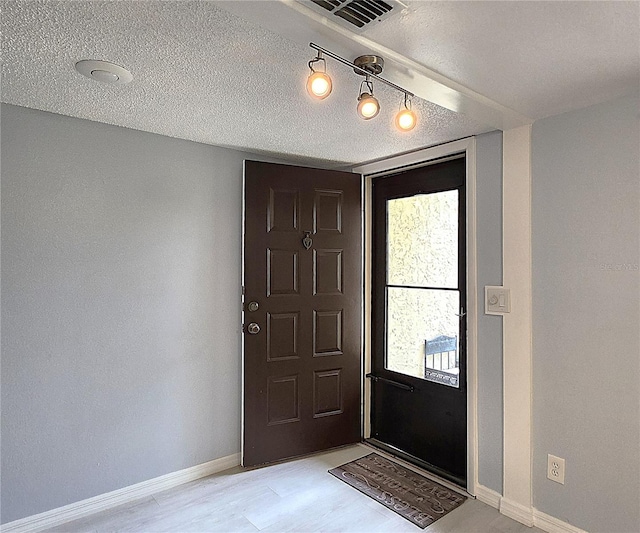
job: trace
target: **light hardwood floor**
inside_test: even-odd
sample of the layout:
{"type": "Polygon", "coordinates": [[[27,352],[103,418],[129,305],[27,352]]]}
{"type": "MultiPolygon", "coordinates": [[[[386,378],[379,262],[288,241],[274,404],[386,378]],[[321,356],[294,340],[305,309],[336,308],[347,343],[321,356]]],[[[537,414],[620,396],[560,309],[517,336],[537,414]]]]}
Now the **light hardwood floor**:
{"type": "Polygon", "coordinates": [[[327,473],[329,469],[374,451],[363,446],[352,446],[345,448],[261,468],[245,470],[239,467],[156,494],[150,497],[47,530],[51,532],[140,532],[149,533],[172,532],[313,532],[317,531],[338,532],[490,533],[542,533],[539,529],[526,527],[500,514],[494,509],[478,501],[471,499],[423,530],[327,473]]]}

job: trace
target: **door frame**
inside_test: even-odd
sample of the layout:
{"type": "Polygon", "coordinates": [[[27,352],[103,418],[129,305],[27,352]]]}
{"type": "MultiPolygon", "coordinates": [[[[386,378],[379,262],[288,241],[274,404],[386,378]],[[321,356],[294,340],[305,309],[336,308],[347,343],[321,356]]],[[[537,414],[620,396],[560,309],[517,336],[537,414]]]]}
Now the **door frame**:
{"type": "Polygon", "coordinates": [[[371,372],[372,356],[372,299],[372,182],[373,178],[396,172],[429,165],[452,156],[464,154],[466,159],[466,189],[467,283],[467,426],[467,492],[474,496],[478,485],[478,437],[477,414],[477,333],[478,311],[476,211],[476,140],[474,136],[448,143],[389,158],[381,161],[360,165],[351,170],[363,175],[364,193],[364,292],[363,299],[364,313],[363,336],[364,359],[363,429],[365,438],[369,438],[371,431],[371,383],[364,376],[371,372]]]}

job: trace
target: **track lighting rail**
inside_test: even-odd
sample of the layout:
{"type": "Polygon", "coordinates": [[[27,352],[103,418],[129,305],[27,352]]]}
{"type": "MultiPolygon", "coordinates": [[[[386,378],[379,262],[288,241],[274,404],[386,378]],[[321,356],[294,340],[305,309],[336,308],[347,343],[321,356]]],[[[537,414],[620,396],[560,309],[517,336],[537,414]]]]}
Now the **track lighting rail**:
{"type": "Polygon", "coordinates": [[[309,46],[317,52],[317,56],[308,63],[310,71],[306,86],[308,94],[315,100],[324,100],[331,94],[333,82],[327,71],[325,55],[351,68],[357,75],[361,75],[365,78],[360,85],[357,108],[357,113],[362,120],[373,120],[379,113],[381,108],[379,100],[374,96],[373,80],[378,81],[402,93],[404,97],[399,110],[395,117],[394,123],[397,129],[402,132],[407,132],[414,129],[418,119],[417,115],[411,108],[411,99],[414,94],[395,84],[379,76],[383,69],[384,61],[382,57],[374,55],[366,55],[360,56],[351,62],[311,42],[309,46]]]}
{"type": "Polygon", "coordinates": [[[351,62],[311,42],[309,46],[313,49],[339,62],[352,68],[357,72],[363,75],[367,76],[387,85],[398,91],[403,93],[408,96],[412,97],[416,96],[413,93],[381,77],[363,68],[358,66],[351,62]]]}

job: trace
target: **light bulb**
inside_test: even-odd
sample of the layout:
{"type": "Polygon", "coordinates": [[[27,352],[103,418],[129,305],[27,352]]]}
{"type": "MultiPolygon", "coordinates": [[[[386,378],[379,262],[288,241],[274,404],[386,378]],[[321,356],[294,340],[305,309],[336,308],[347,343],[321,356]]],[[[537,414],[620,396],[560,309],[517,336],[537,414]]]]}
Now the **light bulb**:
{"type": "Polygon", "coordinates": [[[372,119],[379,113],[380,107],[378,100],[374,96],[367,93],[362,93],[358,99],[359,102],[357,107],[357,111],[362,118],[366,120],[372,119]]]}
{"type": "Polygon", "coordinates": [[[411,109],[404,108],[398,112],[395,118],[395,125],[398,130],[403,131],[408,131],[412,130],[415,126],[417,122],[417,116],[411,109]]]}
{"type": "Polygon", "coordinates": [[[314,98],[320,100],[324,99],[329,96],[332,90],[332,81],[329,75],[324,72],[312,72],[307,81],[307,92],[314,98]]]}

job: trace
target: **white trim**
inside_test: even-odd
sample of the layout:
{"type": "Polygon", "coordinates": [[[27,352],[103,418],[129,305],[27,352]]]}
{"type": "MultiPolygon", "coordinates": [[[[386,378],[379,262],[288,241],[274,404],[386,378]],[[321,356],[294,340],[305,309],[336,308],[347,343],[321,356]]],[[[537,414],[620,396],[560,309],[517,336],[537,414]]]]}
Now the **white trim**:
{"type": "Polygon", "coordinates": [[[534,525],[538,528],[549,533],[588,533],[585,531],[568,523],[546,514],[534,508],[533,511],[534,525]]]}
{"type": "Polygon", "coordinates": [[[500,503],[500,513],[521,523],[529,527],[534,526],[533,513],[533,509],[530,507],[526,507],[515,501],[502,497],[500,503]]]}
{"type": "Polygon", "coordinates": [[[503,132],[503,286],[511,290],[511,312],[503,315],[503,422],[504,426],[503,495],[507,502],[507,509],[532,509],[532,348],[531,229],[531,126],[523,126],[503,132]]]}
{"type": "Polygon", "coordinates": [[[467,448],[468,452],[467,473],[467,489],[469,493],[475,496],[478,483],[478,435],[477,412],[477,335],[478,331],[477,266],[477,233],[476,196],[476,137],[469,139],[466,151],[466,165],[467,169],[466,188],[467,258],[467,373],[467,448]]]}
{"type": "Polygon", "coordinates": [[[476,498],[480,501],[500,511],[504,515],[528,526],[534,526],[548,533],[587,533],[586,531],[554,517],[546,514],[534,508],[530,509],[510,500],[506,500],[497,492],[483,485],[478,484],[476,487],[476,498]]]}
{"type": "Polygon", "coordinates": [[[478,500],[496,509],[499,509],[502,496],[497,492],[483,485],[477,484],[476,487],[476,493],[475,495],[478,500]]]}
{"type": "Polygon", "coordinates": [[[244,333],[245,315],[245,240],[246,214],[246,165],[247,159],[244,159],[242,165],[242,198],[241,227],[241,323],[240,344],[241,372],[241,406],[240,414],[241,418],[240,423],[240,464],[244,465],[245,439],[245,341],[246,337],[244,333]]]}
{"type": "Polygon", "coordinates": [[[373,177],[378,174],[410,166],[420,166],[421,163],[427,164],[432,160],[449,156],[454,154],[466,152],[472,143],[474,138],[470,137],[448,143],[418,150],[379,161],[363,164],[352,169],[353,172],[362,174],[366,177],[373,177]]]}
{"type": "Polygon", "coordinates": [[[364,394],[363,398],[364,408],[364,439],[371,438],[371,404],[370,400],[371,394],[371,381],[364,376],[371,372],[371,352],[372,330],[371,323],[372,309],[371,294],[372,282],[371,278],[372,262],[372,257],[370,251],[372,248],[372,179],[363,179],[364,187],[363,219],[364,229],[364,241],[363,246],[364,267],[363,324],[364,372],[363,376],[364,384],[364,394]]]}
{"type": "Polygon", "coordinates": [[[0,528],[1,533],[33,533],[62,524],[139,499],[150,496],[161,491],[217,473],[239,465],[241,454],[237,453],[192,467],[161,476],[110,492],[18,520],[4,524],[0,528]]]}
{"type": "MultiPolygon", "coordinates": [[[[370,217],[371,213],[371,181],[374,176],[396,169],[429,164],[433,160],[465,152],[467,171],[466,181],[467,227],[467,413],[467,492],[474,496],[478,482],[477,374],[477,297],[476,198],[476,137],[471,137],[389,158],[382,161],[365,164],[354,168],[353,172],[363,174],[365,181],[365,223],[370,227],[365,229],[365,237],[369,239],[365,243],[365,268],[371,269],[370,217]]],[[[370,329],[371,319],[371,278],[365,271],[365,328],[369,328],[368,335],[365,339],[365,368],[370,367],[371,355],[370,351],[371,335],[370,329]]],[[[370,389],[365,386],[365,417],[370,413],[371,404],[370,389]]],[[[365,419],[365,437],[370,429],[367,417],[365,419]]]]}

